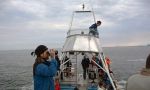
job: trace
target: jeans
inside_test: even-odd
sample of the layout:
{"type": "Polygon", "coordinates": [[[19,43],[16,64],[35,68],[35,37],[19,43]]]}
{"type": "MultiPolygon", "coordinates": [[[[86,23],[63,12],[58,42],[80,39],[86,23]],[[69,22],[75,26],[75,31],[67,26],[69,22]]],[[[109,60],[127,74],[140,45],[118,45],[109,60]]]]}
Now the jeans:
{"type": "Polygon", "coordinates": [[[94,36],[98,37],[99,35],[98,31],[94,29],[90,29],[89,34],[94,36]]]}

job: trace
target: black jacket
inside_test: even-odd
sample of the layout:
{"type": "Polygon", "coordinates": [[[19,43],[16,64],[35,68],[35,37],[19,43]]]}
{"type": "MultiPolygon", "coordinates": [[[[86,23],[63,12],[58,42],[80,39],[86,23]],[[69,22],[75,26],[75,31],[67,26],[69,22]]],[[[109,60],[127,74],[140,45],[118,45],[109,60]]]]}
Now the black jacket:
{"type": "Polygon", "coordinates": [[[90,61],[89,58],[83,58],[81,63],[83,68],[88,68],[89,66],[90,61]]]}

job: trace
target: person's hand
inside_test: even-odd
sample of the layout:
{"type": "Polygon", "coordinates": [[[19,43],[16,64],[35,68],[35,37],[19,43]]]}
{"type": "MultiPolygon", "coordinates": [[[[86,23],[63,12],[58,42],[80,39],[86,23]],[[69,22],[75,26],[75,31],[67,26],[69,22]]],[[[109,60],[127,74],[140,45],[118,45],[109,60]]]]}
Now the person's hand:
{"type": "Polygon", "coordinates": [[[55,50],[54,49],[50,49],[49,53],[50,51],[50,57],[53,58],[55,57],[55,50]]]}

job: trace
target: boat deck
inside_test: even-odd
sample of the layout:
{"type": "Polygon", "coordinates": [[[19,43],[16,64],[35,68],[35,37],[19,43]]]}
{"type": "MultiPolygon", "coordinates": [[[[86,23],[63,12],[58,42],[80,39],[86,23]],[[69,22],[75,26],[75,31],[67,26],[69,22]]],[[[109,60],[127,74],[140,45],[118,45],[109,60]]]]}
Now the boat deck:
{"type": "Polygon", "coordinates": [[[61,89],[62,90],[75,90],[73,89],[77,86],[79,89],[80,90],[97,90],[98,79],[94,79],[94,83],[93,80],[89,79],[87,74],[87,77],[84,81],[83,76],[82,74],[78,74],[77,79],[75,75],[72,75],[67,77],[63,77],[63,80],[60,81],[61,89]]]}

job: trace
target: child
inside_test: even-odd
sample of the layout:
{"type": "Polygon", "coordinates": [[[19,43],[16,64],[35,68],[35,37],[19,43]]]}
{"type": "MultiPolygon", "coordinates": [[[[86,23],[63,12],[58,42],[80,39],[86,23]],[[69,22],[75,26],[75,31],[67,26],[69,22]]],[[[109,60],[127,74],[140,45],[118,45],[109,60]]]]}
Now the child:
{"type": "Polygon", "coordinates": [[[57,77],[55,80],[55,90],[60,90],[60,88],[59,79],[57,77]]]}

